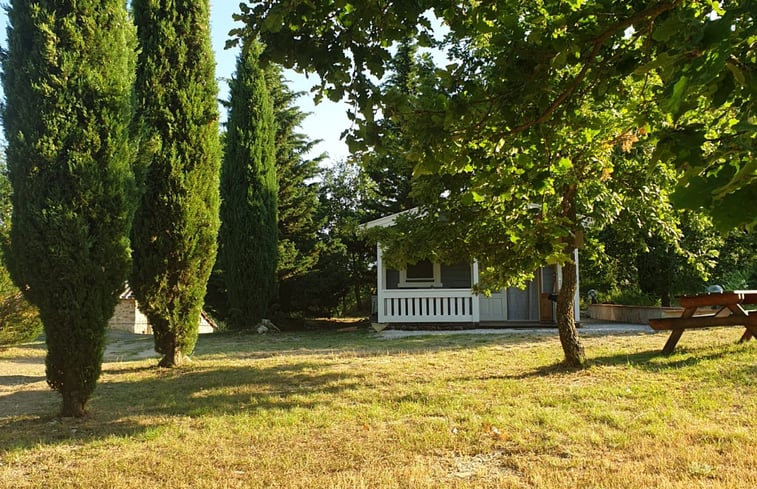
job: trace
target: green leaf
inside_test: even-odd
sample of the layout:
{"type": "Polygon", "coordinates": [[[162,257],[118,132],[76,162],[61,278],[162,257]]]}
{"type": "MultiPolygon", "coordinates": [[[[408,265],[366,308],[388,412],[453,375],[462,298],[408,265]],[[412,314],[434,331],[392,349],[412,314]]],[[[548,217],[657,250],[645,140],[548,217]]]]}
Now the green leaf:
{"type": "Polygon", "coordinates": [[[681,76],[679,80],[674,84],[672,92],[667,99],[663,100],[663,108],[677,118],[681,113],[681,108],[688,86],[689,80],[687,76],[681,76]]]}
{"type": "Polygon", "coordinates": [[[747,83],[746,78],[742,70],[737,66],[733,63],[728,62],[730,63],[726,63],[726,68],[732,73],[733,77],[742,87],[746,87],[747,83]]]}
{"type": "Polygon", "coordinates": [[[563,157],[559,160],[557,164],[557,168],[563,173],[569,171],[572,167],[573,169],[573,162],[568,158],[563,157]]]}
{"type": "Polygon", "coordinates": [[[732,23],[731,19],[722,18],[707,22],[703,35],[702,43],[705,48],[727,41],[731,35],[732,23]]]}
{"type": "Polygon", "coordinates": [[[656,24],[652,36],[655,41],[664,42],[669,40],[680,32],[683,25],[678,16],[669,16],[663,21],[656,24]]]}

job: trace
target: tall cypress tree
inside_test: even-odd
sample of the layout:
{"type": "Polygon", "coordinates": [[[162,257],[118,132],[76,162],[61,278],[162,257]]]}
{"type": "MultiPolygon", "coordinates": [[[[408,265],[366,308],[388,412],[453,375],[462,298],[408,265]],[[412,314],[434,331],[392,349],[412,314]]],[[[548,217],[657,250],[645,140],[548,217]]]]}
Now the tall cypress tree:
{"type": "Polygon", "coordinates": [[[143,148],[149,156],[145,175],[142,201],[136,213],[133,235],[134,263],[131,284],[141,308],[152,325],[156,351],[163,355],[159,365],[167,367],[179,366],[194,348],[207,281],[215,259],[218,226],[220,146],[218,130],[217,85],[214,76],[214,60],[210,41],[208,0],[133,0],[132,4],[141,49],[137,71],[137,114],[150,148],[143,148]]]}
{"type": "Polygon", "coordinates": [[[278,257],[277,204],[277,184],[275,162],[275,125],[271,97],[267,87],[265,74],[258,62],[260,47],[254,40],[244,40],[237,62],[236,73],[230,84],[229,116],[221,181],[223,200],[221,207],[222,225],[220,235],[221,261],[228,298],[228,324],[233,328],[251,328],[265,315],[276,292],[276,274],[278,257]]]}
{"type": "Polygon", "coordinates": [[[130,133],[136,44],[134,30],[122,0],[41,1],[12,0],[9,10],[8,49],[3,54],[3,83],[6,99],[2,112],[7,141],[7,160],[13,191],[13,210],[8,263],[14,280],[38,308],[45,328],[47,346],[46,369],[47,383],[62,395],[62,416],[82,416],[100,374],[108,320],[112,315],[129,269],[129,234],[135,194],[132,167],[133,148],[130,133]]]}

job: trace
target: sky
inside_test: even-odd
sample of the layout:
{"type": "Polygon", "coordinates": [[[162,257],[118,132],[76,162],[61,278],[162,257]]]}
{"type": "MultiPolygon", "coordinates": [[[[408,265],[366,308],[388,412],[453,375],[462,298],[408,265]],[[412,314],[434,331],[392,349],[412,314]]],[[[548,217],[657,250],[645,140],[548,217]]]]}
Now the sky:
{"type": "MultiPolygon", "coordinates": [[[[315,106],[309,89],[315,84],[312,74],[309,80],[303,75],[288,70],[286,77],[292,82],[290,86],[293,90],[306,92],[299,100],[299,105],[304,112],[312,114],[304,121],[301,131],[313,140],[319,139],[324,141],[314,149],[314,155],[327,152],[332,163],[346,158],[349,154],[346,144],[340,140],[341,133],[348,128],[350,123],[346,115],[347,106],[343,103],[335,103],[325,100],[315,106]]],[[[229,50],[223,49],[230,30],[238,26],[232,19],[232,15],[238,11],[239,2],[234,0],[211,0],[211,29],[213,45],[216,56],[217,67],[216,72],[219,81],[220,99],[228,99],[228,88],[224,79],[228,78],[234,73],[236,58],[238,50],[229,50]]]]}
{"type": "MultiPolygon", "coordinates": [[[[346,114],[346,105],[342,103],[337,104],[326,100],[315,106],[309,90],[315,83],[301,75],[287,71],[286,76],[291,82],[290,87],[295,91],[308,92],[299,99],[299,105],[304,112],[311,113],[303,123],[301,131],[312,140],[320,139],[324,142],[317,145],[313,151],[312,156],[325,152],[329,155],[328,161],[335,162],[346,158],[349,154],[346,144],[340,140],[340,134],[350,126],[346,114]]],[[[219,81],[219,98],[225,101],[228,97],[228,87],[226,81],[234,72],[238,49],[224,50],[225,43],[228,38],[228,32],[236,26],[231,16],[238,11],[239,2],[235,0],[211,0],[211,24],[212,42],[216,58],[216,76],[219,81]]],[[[0,46],[7,48],[6,35],[7,16],[4,9],[0,9],[0,46]]],[[[225,120],[225,114],[222,109],[222,120],[225,120]]]]}

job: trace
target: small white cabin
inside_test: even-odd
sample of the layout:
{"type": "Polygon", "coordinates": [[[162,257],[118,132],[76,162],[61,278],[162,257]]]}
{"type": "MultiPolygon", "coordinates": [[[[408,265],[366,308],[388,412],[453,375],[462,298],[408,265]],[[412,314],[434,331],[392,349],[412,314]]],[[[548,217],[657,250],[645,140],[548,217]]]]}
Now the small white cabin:
{"type": "MultiPolygon", "coordinates": [[[[479,279],[478,263],[442,264],[424,260],[400,270],[387,268],[383,259],[380,242],[377,247],[377,299],[375,305],[378,323],[464,323],[498,325],[511,325],[527,323],[555,324],[555,297],[562,284],[562,267],[558,265],[543,267],[537,270],[525,289],[509,288],[498,291],[488,296],[476,294],[473,290],[479,279]]],[[[366,223],[365,228],[392,226],[398,213],[366,223]]],[[[575,298],[575,321],[579,321],[578,287],[575,298]]],[[[577,252],[574,259],[578,261],[577,252]]]]}

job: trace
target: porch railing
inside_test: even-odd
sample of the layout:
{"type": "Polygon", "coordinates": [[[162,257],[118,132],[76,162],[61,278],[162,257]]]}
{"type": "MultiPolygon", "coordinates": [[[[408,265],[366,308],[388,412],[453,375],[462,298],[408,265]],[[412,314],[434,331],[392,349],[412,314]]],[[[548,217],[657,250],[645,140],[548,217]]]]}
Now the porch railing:
{"type": "Polygon", "coordinates": [[[382,323],[404,322],[413,323],[446,322],[478,322],[479,318],[478,297],[472,294],[471,289],[393,289],[382,291],[378,298],[378,321],[382,323]]]}

